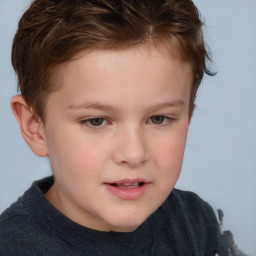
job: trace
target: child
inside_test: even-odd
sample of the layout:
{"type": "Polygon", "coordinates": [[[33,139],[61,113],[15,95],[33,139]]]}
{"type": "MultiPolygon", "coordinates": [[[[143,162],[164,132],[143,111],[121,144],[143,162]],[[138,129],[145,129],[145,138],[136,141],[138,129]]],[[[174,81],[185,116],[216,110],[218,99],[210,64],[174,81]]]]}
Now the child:
{"type": "Polygon", "coordinates": [[[195,96],[204,73],[211,74],[205,63],[209,58],[202,35],[202,25],[196,8],[191,0],[61,0],[35,0],[20,20],[19,27],[13,43],[12,62],[18,77],[21,94],[13,97],[11,104],[13,112],[20,125],[22,136],[35,154],[42,157],[48,156],[53,170],[53,176],[33,183],[30,189],[0,216],[0,255],[155,255],[228,255],[229,249],[220,233],[218,223],[210,206],[195,194],[174,189],[181,170],[188,128],[193,113],[195,96]]]}

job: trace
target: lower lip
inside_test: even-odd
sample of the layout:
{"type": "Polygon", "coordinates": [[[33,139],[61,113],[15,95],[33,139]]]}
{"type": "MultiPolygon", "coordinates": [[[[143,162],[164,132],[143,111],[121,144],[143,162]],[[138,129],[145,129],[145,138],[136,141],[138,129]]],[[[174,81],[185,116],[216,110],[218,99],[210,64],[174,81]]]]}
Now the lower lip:
{"type": "Polygon", "coordinates": [[[139,187],[135,188],[131,188],[127,189],[121,188],[116,187],[109,184],[105,184],[107,189],[113,194],[118,197],[124,200],[136,200],[143,196],[148,188],[149,188],[150,183],[147,183],[139,187]]]}

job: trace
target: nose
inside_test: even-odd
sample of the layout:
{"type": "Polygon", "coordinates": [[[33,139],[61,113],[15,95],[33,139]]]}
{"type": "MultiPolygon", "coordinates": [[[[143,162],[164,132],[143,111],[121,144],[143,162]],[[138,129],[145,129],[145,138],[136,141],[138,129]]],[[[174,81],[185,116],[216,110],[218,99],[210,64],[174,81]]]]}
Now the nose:
{"type": "Polygon", "coordinates": [[[119,136],[118,137],[118,145],[115,151],[113,156],[116,163],[116,164],[121,165],[126,165],[130,167],[130,168],[134,168],[139,167],[145,164],[146,160],[146,151],[147,151],[145,135],[144,134],[141,130],[133,128],[134,129],[127,129],[123,131],[121,131],[119,136]]]}

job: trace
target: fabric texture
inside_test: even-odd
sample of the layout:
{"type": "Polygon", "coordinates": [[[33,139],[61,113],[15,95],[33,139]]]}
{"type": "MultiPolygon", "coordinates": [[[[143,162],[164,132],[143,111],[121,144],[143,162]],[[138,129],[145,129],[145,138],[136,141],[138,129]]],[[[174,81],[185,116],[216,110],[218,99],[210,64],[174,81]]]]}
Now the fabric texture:
{"type": "Polygon", "coordinates": [[[35,182],[31,186],[18,201],[11,205],[0,217],[0,255],[3,256],[49,256],[53,255],[69,256],[92,255],[109,256],[132,255],[191,256],[216,256],[214,255],[224,256],[228,255],[226,250],[220,240],[219,226],[214,213],[211,207],[194,193],[174,189],[170,195],[160,208],[154,213],[139,227],[135,231],[126,233],[116,232],[103,232],[90,229],[79,225],[70,220],[50,204],[45,198],[43,194],[50,188],[53,183],[53,177],[49,177],[42,180],[35,182]]]}

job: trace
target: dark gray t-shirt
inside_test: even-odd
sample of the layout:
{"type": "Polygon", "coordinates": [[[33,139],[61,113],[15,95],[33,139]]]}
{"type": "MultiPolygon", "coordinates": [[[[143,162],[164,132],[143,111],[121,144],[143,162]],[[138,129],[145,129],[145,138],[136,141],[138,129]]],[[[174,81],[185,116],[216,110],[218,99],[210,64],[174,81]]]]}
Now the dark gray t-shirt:
{"type": "Polygon", "coordinates": [[[226,254],[220,247],[220,237],[218,224],[212,208],[195,194],[191,192],[185,192],[180,190],[174,189],[170,195],[160,208],[154,213],[138,228],[135,231],[126,233],[116,232],[103,232],[90,229],[79,225],[70,220],[51,205],[45,198],[43,194],[50,188],[53,183],[53,177],[49,177],[42,180],[35,182],[31,186],[18,201],[11,205],[0,217],[0,256],[48,256],[52,255],[57,256],[61,256],[102,255],[106,256],[135,255],[188,256],[192,255],[199,256],[215,256],[217,252],[219,256],[225,256],[226,254]]]}

